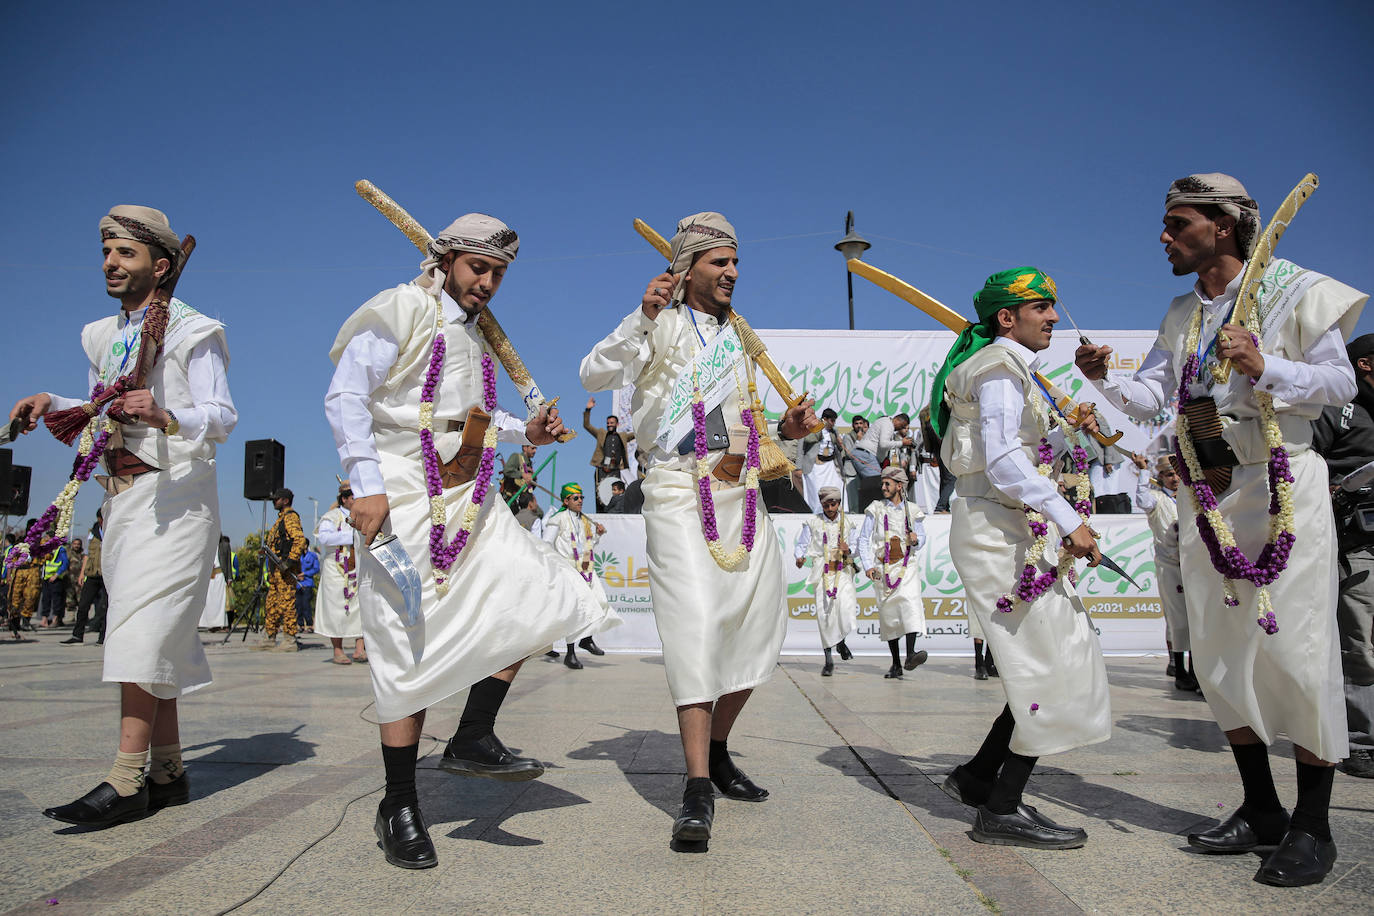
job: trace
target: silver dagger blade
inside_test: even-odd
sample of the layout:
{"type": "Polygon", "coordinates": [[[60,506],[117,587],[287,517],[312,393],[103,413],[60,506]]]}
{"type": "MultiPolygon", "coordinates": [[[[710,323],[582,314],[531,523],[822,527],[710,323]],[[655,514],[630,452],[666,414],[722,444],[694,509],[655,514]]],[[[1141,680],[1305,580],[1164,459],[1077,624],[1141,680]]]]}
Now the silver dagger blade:
{"type": "Polygon", "coordinates": [[[1102,553],[1099,565],[1103,566],[1119,575],[1140,591],[1145,591],[1124,569],[1108,556],[1102,553]]]}
{"type": "Polygon", "coordinates": [[[417,626],[421,620],[421,585],[419,573],[410,557],[395,534],[376,538],[369,550],[401,592],[404,600],[405,608],[403,619],[407,627],[417,626]]]}

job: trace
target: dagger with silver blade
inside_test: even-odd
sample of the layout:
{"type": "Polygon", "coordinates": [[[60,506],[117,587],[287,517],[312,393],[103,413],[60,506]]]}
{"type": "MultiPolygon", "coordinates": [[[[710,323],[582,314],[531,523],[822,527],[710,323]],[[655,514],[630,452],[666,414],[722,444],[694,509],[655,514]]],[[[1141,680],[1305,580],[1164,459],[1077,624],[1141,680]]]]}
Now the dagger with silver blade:
{"type": "Polygon", "coordinates": [[[421,583],[417,568],[395,534],[376,537],[368,549],[402,593],[405,606],[403,620],[407,628],[419,625],[421,618],[421,583]]]}

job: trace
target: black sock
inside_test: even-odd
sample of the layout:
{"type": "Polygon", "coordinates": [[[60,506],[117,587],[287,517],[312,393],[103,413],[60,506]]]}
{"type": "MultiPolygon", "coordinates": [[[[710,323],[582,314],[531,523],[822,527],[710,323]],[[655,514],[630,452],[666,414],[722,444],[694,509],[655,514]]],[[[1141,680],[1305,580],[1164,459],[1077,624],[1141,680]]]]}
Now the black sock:
{"type": "Polygon", "coordinates": [[[899,650],[899,639],[894,638],[888,641],[888,643],[892,657],[893,664],[897,666],[901,662],[899,650]]]}
{"type": "Polygon", "coordinates": [[[510,687],[510,683],[495,677],[487,677],[472,686],[458,727],[452,740],[477,740],[493,733],[496,717],[510,687]]]}
{"type": "Polygon", "coordinates": [[[1194,667],[1194,655],[1190,650],[1188,653],[1188,672],[1196,681],[1196,677],[1194,667]]]}
{"type": "Polygon", "coordinates": [[[1290,823],[1291,827],[1300,829],[1321,840],[1330,841],[1331,837],[1328,815],[1335,767],[1314,765],[1298,762],[1296,766],[1297,772],[1297,800],[1290,823]]]}
{"type": "Polygon", "coordinates": [[[689,777],[686,782],[684,793],[684,801],[688,796],[695,795],[703,795],[714,796],[715,792],[714,786],[709,777],[689,777]]]}
{"type": "Polygon", "coordinates": [[[915,650],[915,643],[917,637],[915,633],[909,633],[905,635],[906,644],[905,649],[908,656],[913,655],[915,650]]]}
{"type": "Polygon", "coordinates": [[[986,807],[995,814],[1006,815],[1014,813],[1017,807],[1022,802],[1022,794],[1038,758],[1009,752],[990,794],[986,807]]]}
{"type": "Polygon", "coordinates": [[[829,647],[824,649],[825,665],[833,665],[832,651],[829,647]]]}
{"type": "Polygon", "coordinates": [[[713,769],[718,765],[722,763],[729,763],[730,759],[726,740],[718,741],[712,738],[709,743],[708,764],[713,769]]]}
{"type": "Polygon", "coordinates": [[[985,646],[985,667],[990,668],[996,667],[995,666],[992,650],[990,646],[985,646]]]}
{"type": "Polygon", "coordinates": [[[1230,745],[1237,765],[1244,789],[1243,809],[1257,816],[1281,812],[1283,808],[1276,793],[1272,778],[1266,745],[1262,743],[1230,745]]]}
{"type": "Polygon", "coordinates": [[[1175,677],[1183,677],[1187,669],[1184,662],[1184,653],[1180,651],[1170,653],[1172,658],[1175,671],[1175,677]]]}
{"type": "Polygon", "coordinates": [[[984,643],[980,640],[974,640],[975,666],[980,668],[984,666],[984,643]]]}
{"type": "Polygon", "coordinates": [[[1015,725],[1015,721],[1008,704],[1004,708],[994,722],[977,754],[967,763],[963,765],[964,769],[976,778],[986,783],[993,783],[1009,752],[1009,743],[1015,725]]]}
{"type": "Polygon", "coordinates": [[[418,798],[416,786],[416,765],[418,754],[418,742],[404,747],[393,747],[382,744],[382,753],[385,770],[386,784],[385,794],[381,804],[381,810],[385,813],[390,813],[404,806],[418,806],[418,798]]]}

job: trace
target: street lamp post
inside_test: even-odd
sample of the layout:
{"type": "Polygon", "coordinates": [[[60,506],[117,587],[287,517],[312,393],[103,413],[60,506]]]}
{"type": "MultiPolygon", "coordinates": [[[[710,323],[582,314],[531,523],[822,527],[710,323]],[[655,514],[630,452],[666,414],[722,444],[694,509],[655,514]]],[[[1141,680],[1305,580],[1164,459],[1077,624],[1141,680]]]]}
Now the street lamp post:
{"type": "MultiPolygon", "coordinates": [[[[860,258],[865,251],[871,247],[870,243],[854,230],[854,218],[852,210],[847,212],[845,227],[846,235],[833,247],[843,255],[847,265],[848,260],[860,258]]],[[[849,329],[853,331],[855,327],[854,312],[853,283],[852,274],[846,268],[848,295],[849,329]]]]}

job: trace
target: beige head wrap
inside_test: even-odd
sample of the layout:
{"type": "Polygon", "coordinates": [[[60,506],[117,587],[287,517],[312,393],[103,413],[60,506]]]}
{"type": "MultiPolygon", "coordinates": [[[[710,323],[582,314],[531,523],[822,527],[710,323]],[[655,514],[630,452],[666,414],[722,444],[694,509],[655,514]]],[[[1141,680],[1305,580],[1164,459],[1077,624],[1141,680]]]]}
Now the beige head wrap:
{"type": "MultiPolygon", "coordinates": [[[[181,255],[181,239],[171,228],[167,217],[163,212],[152,208],[134,205],[116,205],[98,222],[102,241],[119,238],[137,241],[149,246],[158,248],[171,261],[171,267],[163,279],[164,284],[175,277],[180,267],[181,255]]],[[[154,259],[160,254],[155,250],[154,259]]]]}
{"type": "Polygon", "coordinates": [[[518,254],[519,242],[517,234],[503,222],[486,214],[470,213],[458,218],[430,242],[428,252],[430,256],[421,263],[421,274],[414,282],[434,293],[442,286],[438,264],[447,252],[470,252],[497,259],[509,265],[518,254]]]}
{"type": "Polygon", "coordinates": [[[680,276],[672,298],[680,301],[685,285],[686,273],[697,253],[720,247],[739,249],[735,229],[721,213],[706,211],[683,218],[677,225],[676,232],[671,241],[672,261],[670,271],[680,276]]]}
{"type": "Polygon", "coordinates": [[[900,484],[905,485],[908,483],[909,479],[905,470],[898,466],[893,465],[883,469],[881,473],[881,478],[894,480],[900,484]]]}
{"type": "Polygon", "coordinates": [[[1224,173],[1199,173],[1176,180],[1170,187],[1166,197],[1166,211],[1178,205],[1214,205],[1237,220],[1237,241],[1242,254],[1248,258],[1253,251],[1260,234],[1260,212],[1257,204],[1238,180],[1224,173]]]}
{"type": "Polygon", "coordinates": [[[823,503],[829,500],[839,500],[841,497],[841,492],[839,488],[831,486],[828,486],[819,488],[818,495],[819,500],[823,503]]]}

